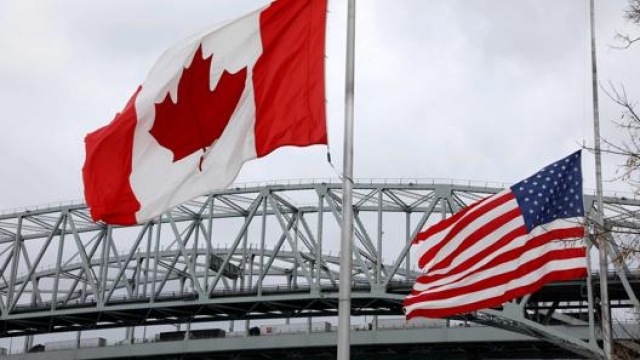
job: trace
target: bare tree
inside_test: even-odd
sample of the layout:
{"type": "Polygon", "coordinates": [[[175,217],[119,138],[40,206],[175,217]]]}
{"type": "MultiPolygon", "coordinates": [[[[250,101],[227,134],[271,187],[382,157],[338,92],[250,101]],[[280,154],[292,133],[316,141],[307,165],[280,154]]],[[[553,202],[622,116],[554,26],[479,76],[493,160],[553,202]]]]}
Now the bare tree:
{"type": "MultiPolygon", "coordinates": [[[[625,11],[625,18],[630,22],[637,25],[640,24],[640,0],[629,0],[629,7],[625,11]]],[[[616,35],[616,39],[621,42],[620,48],[628,48],[635,44],[636,42],[640,41],[640,36],[635,36],[628,33],[625,34],[619,33],[616,35]]]]}
{"type": "Polygon", "coordinates": [[[628,183],[636,194],[640,194],[640,117],[636,108],[638,103],[629,98],[624,85],[617,87],[610,83],[607,88],[602,87],[603,90],[612,101],[619,105],[622,109],[620,117],[615,123],[620,128],[624,129],[628,135],[627,139],[620,142],[616,142],[605,139],[604,141],[607,146],[606,151],[612,153],[625,157],[625,161],[621,168],[622,170],[621,179],[628,183]]]}
{"type": "MultiPolygon", "coordinates": [[[[629,185],[634,194],[640,195],[640,115],[637,102],[630,98],[624,85],[621,84],[617,86],[610,82],[605,86],[601,84],[601,88],[611,101],[620,106],[621,110],[619,118],[612,122],[626,133],[624,140],[614,140],[603,138],[604,145],[603,152],[618,155],[624,159],[619,169],[618,179],[623,181],[629,185]]],[[[611,231],[611,224],[601,227],[594,225],[593,231],[600,234],[609,239],[614,238],[618,252],[613,262],[624,262],[632,264],[634,268],[640,267],[640,215],[634,211],[627,214],[627,224],[638,224],[638,226],[628,227],[623,233],[611,231]]],[[[629,5],[624,11],[624,17],[640,32],[640,0],[629,0],[629,5]]],[[[616,49],[627,49],[640,43],[640,35],[622,34],[618,33],[614,38],[622,44],[616,49]]]]}
{"type": "MultiPolygon", "coordinates": [[[[620,169],[621,173],[620,178],[628,184],[636,195],[640,195],[640,114],[637,107],[637,102],[630,98],[623,84],[616,87],[610,82],[607,87],[602,87],[607,96],[615,103],[621,107],[620,118],[613,122],[627,133],[626,139],[621,141],[610,141],[605,139],[606,151],[620,155],[625,159],[620,169]]],[[[613,262],[632,264],[634,268],[638,266],[640,255],[640,227],[625,234],[619,234],[611,233],[609,239],[615,239],[613,246],[618,248],[618,255],[613,262]]],[[[629,341],[616,341],[614,348],[614,359],[636,359],[640,354],[640,339],[632,335],[629,341]]],[[[624,16],[634,26],[634,30],[640,30],[640,0],[629,0],[629,6],[625,9],[624,16]]],[[[615,48],[622,49],[627,49],[640,43],[640,35],[618,33],[615,38],[621,44],[615,48]]],[[[631,214],[635,221],[639,214],[631,214]]],[[[636,313],[634,318],[639,319],[640,315],[636,313]]]]}

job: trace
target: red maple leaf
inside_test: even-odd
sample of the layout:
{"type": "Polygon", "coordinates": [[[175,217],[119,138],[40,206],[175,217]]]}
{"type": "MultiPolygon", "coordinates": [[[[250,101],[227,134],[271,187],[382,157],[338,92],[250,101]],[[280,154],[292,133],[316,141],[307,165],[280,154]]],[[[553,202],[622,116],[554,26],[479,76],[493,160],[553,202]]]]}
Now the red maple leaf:
{"type": "MultiPolygon", "coordinates": [[[[154,124],[149,132],[158,142],[162,146],[172,151],[174,163],[200,150],[205,151],[214,141],[220,137],[228,123],[238,103],[245,86],[247,71],[246,67],[234,74],[224,71],[215,89],[210,90],[210,72],[213,54],[207,58],[203,59],[202,48],[199,46],[189,67],[185,68],[179,81],[176,103],[172,102],[169,92],[161,103],[155,104],[156,111],[154,124]]],[[[204,159],[200,158],[200,167],[204,159]]]]}

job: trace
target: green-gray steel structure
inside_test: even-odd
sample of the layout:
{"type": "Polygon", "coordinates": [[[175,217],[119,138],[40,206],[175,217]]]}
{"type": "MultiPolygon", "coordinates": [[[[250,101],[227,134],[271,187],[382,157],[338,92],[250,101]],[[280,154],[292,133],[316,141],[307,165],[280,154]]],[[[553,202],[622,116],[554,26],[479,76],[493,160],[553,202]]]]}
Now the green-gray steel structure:
{"type": "MultiPolygon", "coordinates": [[[[80,204],[28,209],[0,213],[0,337],[29,337],[35,334],[168,324],[268,319],[336,317],[338,305],[338,242],[342,210],[341,184],[325,181],[237,187],[208,195],[179,206],[154,221],[136,227],[115,227],[92,223],[85,205],[80,204]]],[[[478,199],[501,190],[501,186],[452,182],[398,180],[359,182],[354,185],[355,242],[352,273],[352,316],[402,314],[401,302],[417,273],[413,270],[410,240],[426,225],[442,218],[478,199]]],[[[595,284],[590,280],[548,285],[539,292],[504,306],[458,317],[463,320],[496,328],[486,343],[498,343],[505,330],[550,346],[558,351],[570,351],[581,356],[598,357],[598,309],[594,307],[595,284]],[[584,333],[576,334],[562,330],[560,326],[578,326],[584,333]]],[[[605,196],[605,216],[607,228],[621,235],[614,238],[623,240],[638,228],[640,201],[626,196],[605,196]]],[[[611,301],[614,308],[634,308],[639,311],[640,277],[629,270],[624,261],[614,261],[617,267],[611,278],[611,301]]],[[[328,347],[335,334],[328,333],[321,336],[308,336],[308,342],[295,340],[290,344],[308,344],[311,349],[328,347]]],[[[378,349],[380,337],[398,337],[381,331],[353,338],[366,343],[372,335],[371,349],[378,349]]],[[[109,351],[105,357],[96,348],[87,358],[122,358],[109,351]]],[[[140,344],[138,349],[152,353],[165,345],[140,344]]],[[[254,350],[255,341],[228,339],[254,350]]],[[[611,241],[611,253],[615,256],[624,244],[611,241]]],[[[592,211],[594,198],[586,194],[585,206],[592,211]]],[[[408,338],[401,334],[399,349],[410,347],[413,342],[401,343],[408,338]]],[[[45,355],[29,354],[24,358],[35,359],[45,355]]],[[[193,350],[194,355],[210,352],[193,350]]],[[[356,349],[354,356],[367,352],[356,349]]]]}

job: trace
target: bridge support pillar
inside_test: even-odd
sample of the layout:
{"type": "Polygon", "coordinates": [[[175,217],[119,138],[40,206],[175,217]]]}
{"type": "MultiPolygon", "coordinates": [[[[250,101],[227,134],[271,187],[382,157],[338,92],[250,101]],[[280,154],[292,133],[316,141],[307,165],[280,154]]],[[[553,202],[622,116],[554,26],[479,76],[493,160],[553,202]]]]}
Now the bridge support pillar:
{"type": "Polygon", "coordinates": [[[25,337],[24,344],[24,350],[23,348],[24,353],[27,353],[33,346],[33,335],[29,335],[25,337]]]}
{"type": "Polygon", "coordinates": [[[125,335],[127,343],[131,343],[130,344],[134,342],[135,334],[135,327],[127,327],[126,330],[125,335]]]}

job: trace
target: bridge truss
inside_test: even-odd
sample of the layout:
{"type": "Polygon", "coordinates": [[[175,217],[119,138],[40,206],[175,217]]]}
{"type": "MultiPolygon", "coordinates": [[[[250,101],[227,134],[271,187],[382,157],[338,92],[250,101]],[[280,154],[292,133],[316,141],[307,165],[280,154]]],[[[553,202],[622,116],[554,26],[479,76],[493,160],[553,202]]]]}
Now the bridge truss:
{"type": "MultiPolygon", "coordinates": [[[[46,333],[151,325],[258,319],[333,316],[337,315],[339,246],[342,196],[340,184],[328,182],[304,183],[235,188],[214,193],[189,202],[146,224],[132,227],[118,227],[92,222],[84,204],[18,211],[0,215],[0,337],[23,336],[46,333]]],[[[410,241],[424,226],[443,218],[477,200],[503,189],[470,184],[398,181],[393,183],[384,182],[356,183],[354,191],[355,233],[352,272],[352,315],[402,315],[401,302],[418,273],[413,268],[410,241]]],[[[498,308],[465,315],[459,318],[518,332],[543,339],[587,357],[601,356],[598,346],[598,308],[593,306],[598,286],[589,280],[548,285],[539,292],[498,308]],[[589,325],[590,333],[588,342],[554,331],[550,324],[589,325]]],[[[623,197],[605,197],[605,216],[615,273],[612,277],[612,307],[639,310],[640,279],[619,256],[625,252],[624,244],[640,226],[640,201],[623,197]]],[[[593,196],[584,196],[589,215],[593,215],[593,196]]],[[[591,233],[602,230],[591,227],[591,233]]]]}

